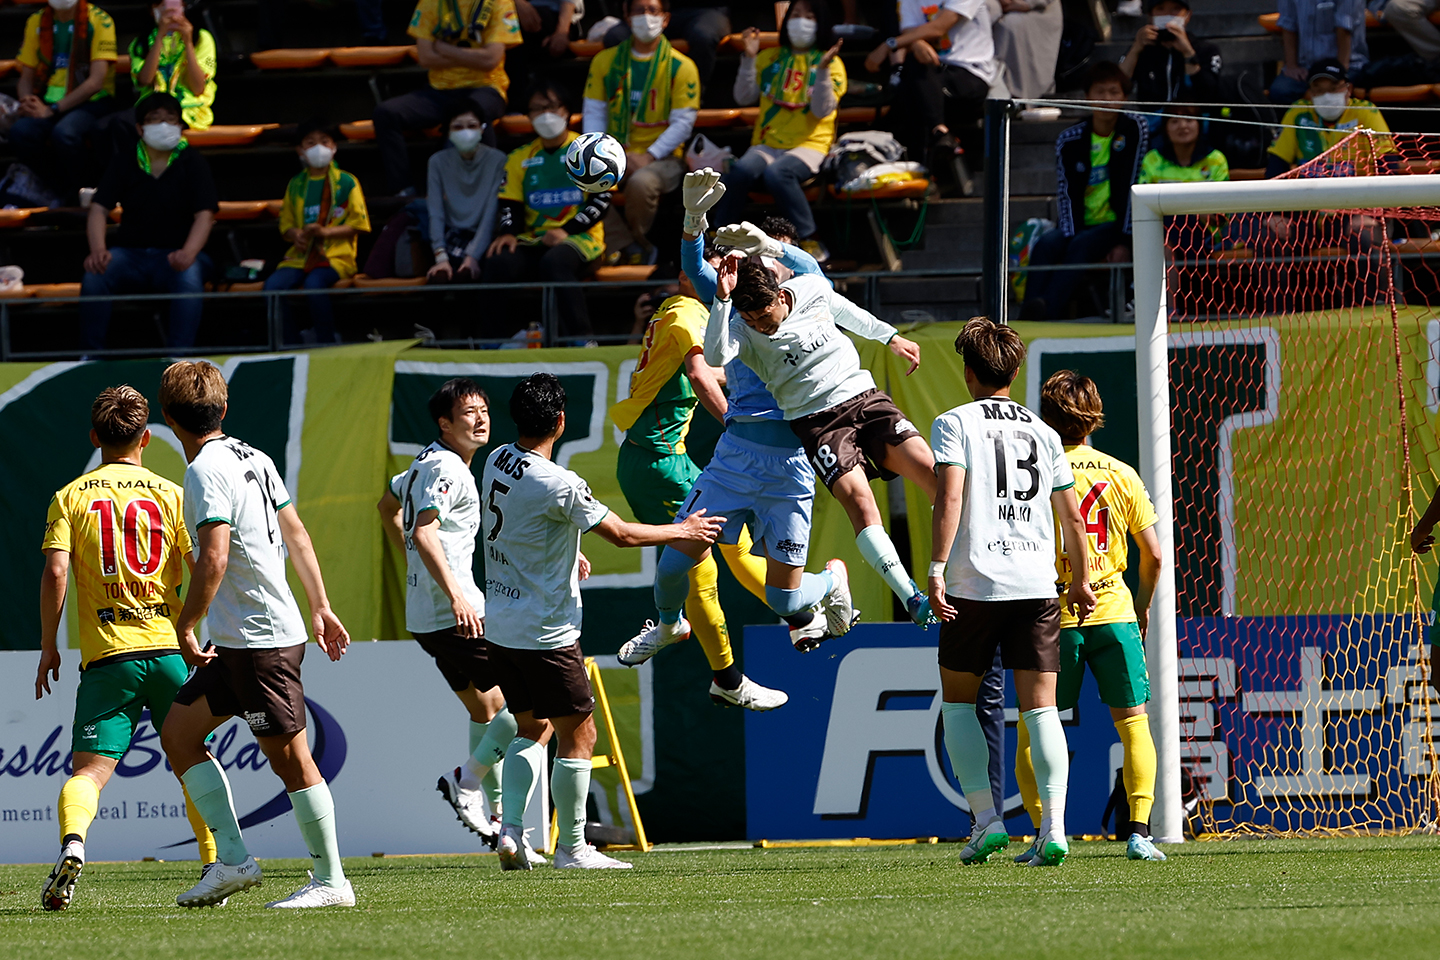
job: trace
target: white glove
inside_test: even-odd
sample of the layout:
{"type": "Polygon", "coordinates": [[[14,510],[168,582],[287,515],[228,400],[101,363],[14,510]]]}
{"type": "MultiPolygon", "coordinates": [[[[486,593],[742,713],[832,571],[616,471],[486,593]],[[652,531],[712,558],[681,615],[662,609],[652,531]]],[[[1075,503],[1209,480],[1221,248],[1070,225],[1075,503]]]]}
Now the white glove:
{"type": "Polygon", "coordinates": [[[734,248],[742,252],[748,257],[763,256],[778,259],[783,255],[783,244],[766,234],[757,226],[747,221],[722,227],[718,232],[715,239],[718,246],[734,248]]]}
{"type": "Polygon", "coordinates": [[[685,175],[682,186],[682,196],[685,213],[683,224],[683,233],[692,236],[701,236],[708,228],[706,212],[716,204],[725,193],[726,187],[721,181],[721,174],[710,168],[704,168],[685,175]]]}

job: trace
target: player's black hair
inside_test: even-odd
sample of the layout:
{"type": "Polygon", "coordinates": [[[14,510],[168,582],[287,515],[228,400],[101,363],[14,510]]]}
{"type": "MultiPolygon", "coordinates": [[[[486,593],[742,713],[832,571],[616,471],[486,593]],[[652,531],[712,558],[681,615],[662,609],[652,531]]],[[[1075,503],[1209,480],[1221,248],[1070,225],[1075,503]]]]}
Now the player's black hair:
{"type": "Polygon", "coordinates": [[[788,219],[782,216],[770,215],[762,219],[758,225],[759,229],[770,237],[790,242],[797,242],[800,238],[796,226],[788,219]]]}
{"type": "Polygon", "coordinates": [[[480,397],[488,406],[489,400],[487,393],[470,378],[460,377],[446,381],[428,400],[428,412],[438,427],[441,418],[452,419],[456,405],[465,399],[474,396],[480,397]]]}
{"type": "Polygon", "coordinates": [[[528,89],[525,102],[527,114],[530,102],[537,97],[557,103],[568,110],[569,106],[566,90],[556,81],[547,77],[542,77],[534,82],[528,89]]]}
{"type": "Polygon", "coordinates": [[[996,323],[988,317],[976,316],[967,320],[955,342],[956,352],[962,356],[964,365],[972,371],[981,384],[997,388],[1008,387],[1014,380],[1026,357],[1026,348],[1020,335],[1011,327],[996,323]]]}
{"type": "Polygon", "coordinates": [[[295,143],[299,146],[310,134],[318,132],[324,134],[334,143],[338,144],[342,138],[339,127],[326,118],[318,116],[314,116],[304,120],[296,126],[295,143]]]}
{"type": "Polygon", "coordinates": [[[516,426],[519,436],[525,438],[544,438],[550,436],[555,430],[566,403],[566,393],[558,377],[552,374],[543,372],[534,374],[517,384],[510,399],[510,415],[516,426]]]}
{"type": "Polygon", "coordinates": [[[764,310],[770,306],[779,294],[780,285],[773,271],[767,267],[761,257],[748,257],[740,263],[736,285],[732,293],[732,298],[735,308],[743,313],[764,310]]]}

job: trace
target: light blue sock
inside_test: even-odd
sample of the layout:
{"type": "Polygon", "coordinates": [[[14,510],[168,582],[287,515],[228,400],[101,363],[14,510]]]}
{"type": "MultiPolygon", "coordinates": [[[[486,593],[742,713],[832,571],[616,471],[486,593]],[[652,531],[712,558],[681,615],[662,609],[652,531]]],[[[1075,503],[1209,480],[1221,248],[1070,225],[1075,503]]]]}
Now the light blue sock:
{"type": "Polygon", "coordinates": [[[506,751],[502,782],[502,822],[507,827],[521,827],[545,756],[544,747],[529,738],[514,737],[506,751]]]}
{"type": "Polygon", "coordinates": [[[552,768],[551,788],[558,829],[558,844],[567,848],[573,848],[583,844],[592,767],[592,760],[557,758],[552,768]]]}
{"type": "Polygon", "coordinates": [[[502,794],[504,756],[517,731],[517,723],[507,707],[503,707],[489,723],[485,735],[472,751],[472,755],[465,765],[468,770],[479,774],[481,788],[484,789],[493,809],[501,804],[502,794]],[[488,764],[488,768],[481,771],[480,767],[488,764]]]}
{"type": "Polygon", "coordinates": [[[765,590],[767,603],[775,613],[783,618],[800,614],[822,600],[834,586],[834,576],[828,570],[818,574],[806,573],[802,575],[800,588],[793,590],[766,585],[765,590]]]}
{"type": "Polygon", "coordinates": [[[975,824],[987,824],[996,815],[989,777],[989,749],[974,704],[944,702],[942,708],[945,743],[951,764],[970,807],[975,824]]]}
{"type": "Polygon", "coordinates": [[[297,823],[313,863],[314,878],[325,886],[342,887],[345,879],[336,836],[333,798],[327,783],[322,783],[289,794],[297,823]]]}
{"type": "Polygon", "coordinates": [[[863,558],[881,577],[901,601],[909,600],[916,591],[889,536],[882,525],[876,524],[864,528],[856,537],[857,546],[863,558]]]}
{"type": "Polygon", "coordinates": [[[654,599],[662,623],[671,624],[677,623],[690,590],[689,573],[696,562],[678,550],[663,547],[658,563],[654,588],[654,599]]]}
{"type": "Polygon", "coordinates": [[[484,737],[489,727],[489,723],[479,723],[472,720],[469,723],[469,753],[473,756],[477,747],[484,737]]]}
{"type": "Polygon", "coordinates": [[[1061,837],[1065,836],[1064,814],[1067,792],[1069,765],[1068,744],[1057,707],[1051,706],[1027,711],[1021,714],[1031,739],[1031,759],[1042,809],[1041,837],[1048,833],[1061,837]]]}
{"type": "Polygon", "coordinates": [[[249,855],[241,834],[229,784],[223,770],[212,757],[182,773],[181,779],[195,806],[214,836],[218,858],[223,864],[234,866],[243,863],[249,855]]]}

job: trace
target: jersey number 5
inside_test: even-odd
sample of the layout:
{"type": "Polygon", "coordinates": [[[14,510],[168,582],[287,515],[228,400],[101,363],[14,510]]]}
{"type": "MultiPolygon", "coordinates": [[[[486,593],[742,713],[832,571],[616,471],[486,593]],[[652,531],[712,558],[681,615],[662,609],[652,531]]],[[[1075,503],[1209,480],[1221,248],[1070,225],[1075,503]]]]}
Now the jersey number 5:
{"type": "Polygon", "coordinates": [[[487,538],[487,542],[492,542],[496,540],[502,529],[504,521],[503,513],[496,501],[497,496],[503,496],[509,493],[511,487],[497,480],[493,480],[490,489],[488,499],[488,508],[494,515],[494,524],[487,538]]]}
{"type": "MultiPolygon", "coordinates": [[[[148,499],[136,499],[129,502],[124,513],[121,543],[127,568],[137,576],[150,576],[158,570],[163,559],[163,520],[158,504],[148,499]],[[142,512],[146,515],[147,548],[145,558],[141,560],[139,518],[142,512]]],[[[98,513],[99,523],[101,572],[104,577],[117,576],[119,572],[116,523],[116,504],[110,500],[96,500],[91,503],[90,512],[98,513]]]]}

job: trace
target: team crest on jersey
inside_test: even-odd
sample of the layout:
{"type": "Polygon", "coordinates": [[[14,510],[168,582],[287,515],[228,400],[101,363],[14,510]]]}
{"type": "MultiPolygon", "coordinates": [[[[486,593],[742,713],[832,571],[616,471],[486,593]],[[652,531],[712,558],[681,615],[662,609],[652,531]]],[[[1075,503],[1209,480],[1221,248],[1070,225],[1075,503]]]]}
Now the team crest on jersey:
{"type": "Polygon", "coordinates": [[[1112,144],[1112,150],[1116,152],[1120,152],[1124,150],[1127,142],[1125,137],[1123,134],[1115,137],[1115,138],[1112,144]]]}

